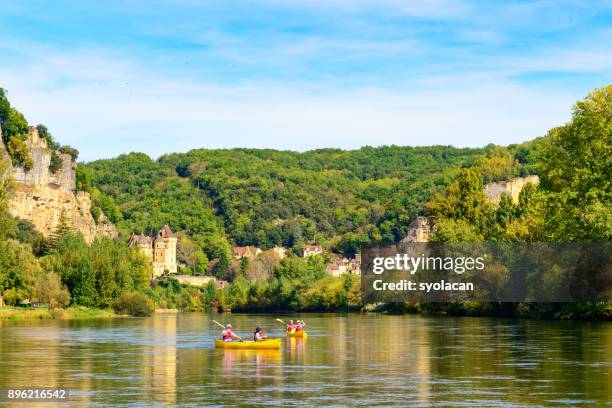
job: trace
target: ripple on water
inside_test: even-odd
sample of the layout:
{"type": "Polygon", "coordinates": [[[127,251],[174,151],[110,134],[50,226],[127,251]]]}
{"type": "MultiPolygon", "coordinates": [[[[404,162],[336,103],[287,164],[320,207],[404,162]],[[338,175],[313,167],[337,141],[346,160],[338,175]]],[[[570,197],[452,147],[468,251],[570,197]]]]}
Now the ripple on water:
{"type": "MultiPolygon", "coordinates": [[[[37,379],[51,379],[72,389],[77,400],[96,408],[119,405],[144,406],[213,406],[241,401],[244,405],[321,406],[481,406],[485,407],[603,405],[608,402],[606,373],[612,364],[608,359],[607,342],[612,332],[606,325],[563,324],[519,321],[510,323],[496,319],[427,318],[410,316],[393,317],[360,315],[313,315],[305,318],[313,329],[307,342],[288,343],[274,359],[254,353],[229,355],[212,349],[218,331],[204,314],[183,314],[179,316],[96,323],[41,322],[39,326],[4,325],[0,343],[0,370],[25,383],[30,380],[27,369],[37,367],[37,379]],[[402,332],[391,340],[387,334],[396,331],[402,332]],[[96,391],[82,390],[94,386],[96,391]]],[[[225,317],[238,327],[251,327],[254,316],[235,314],[225,317]]],[[[263,330],[274,334],[273,323],[267,327],[263,330]]],[[[270,316],[257,316],[258,321],[270,320],[270,316]]]]}

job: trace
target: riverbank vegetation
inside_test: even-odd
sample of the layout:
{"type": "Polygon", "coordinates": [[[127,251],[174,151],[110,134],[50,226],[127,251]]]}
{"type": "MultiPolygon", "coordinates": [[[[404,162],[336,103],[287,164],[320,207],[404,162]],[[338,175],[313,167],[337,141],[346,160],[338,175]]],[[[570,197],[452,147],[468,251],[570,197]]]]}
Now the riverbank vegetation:
{"type": "Polygon", "coordinates": [[[111,310],[107,309],[90,308],[81,306],[75,306],[64,309],[50,309],[46,307],[37,308],[27,307],[12,307],[6,306],[0,308],[0,320],[30,320],[34,319],[43,320],[57,319],[72,320],[94,319],[101,318],[109,318],[119,316],[111,310]]]}
{"type": "Polygon", "coordinates": [[[5,227],[0,234],[0,293],[4,304],[11,306],[28,304],[34,301],[48,305],[50,309],[62,309],[69,305],[76,305],[102,309],[111,308],[124,291],[141,290],[147,287],[150,274],[150,268],[146,259],[136,252],[129,250],[124,243],[106,238],[96,240],[88,246],[81,235],[76,233],[69,228],[64,220],[60,220],[55,235],[45,239],[37,233],[29,223],[15,220],[4,211],[0,214],[1,222],[5,227]]]}

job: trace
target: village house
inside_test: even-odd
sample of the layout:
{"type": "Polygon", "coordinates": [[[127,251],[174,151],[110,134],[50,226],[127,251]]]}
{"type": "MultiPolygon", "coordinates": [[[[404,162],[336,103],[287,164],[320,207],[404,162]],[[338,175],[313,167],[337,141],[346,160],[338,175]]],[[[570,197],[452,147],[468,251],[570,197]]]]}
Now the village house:
{"type": "Polygon", "coordinates": [[[170,273],[177,274],[176,252],[177,238],[168,225],[164,225],[155,237],[151,236],[145,236],[142,232],[140,235],[132,234],[128,242],[129,248],[135,248],[147,258],[151,262],[153,270],[153,278],[157,278],[165,273],[170,273]]]}
{"type": "Polygon", "coordinates": [[[348,269],[349,259],[345,258],[336,257],[328,264],[326,269],[328,274],[335,277],[339,277],[347,273],[348,269]]]}
{"type": "Polygon", "coordinates": [[[323,253],[323,248],[319,245],[306,245],[303,250],[303,257],[305,258],[309,256],[320,255],[323,253]]]}
{"type": "Polygon", "coordinates": [[[229,283],[224,280],[219,280],[212,276],[203,276],[181,275],[175,275],[174,278],[176,278],[181,284],[186,285],[198,287],[204,287],[208,285],[211,281],[215,283],[215,288],[220,289],[225,288],[229,283]]]}
{"type": "Polygon", "coordinates": [[[259,248],[254,246],[247,246],[243,247],[232,247],[232,254],[233,258],[238,259],[247,258],[251,260],[258,256],[263,251],[259,248]]]}
{"type": "Polygon", "coordinates": [[[286,256],[286,248],[278,246],[274,246],[276,247],[272,248],[273,253],[280,259],[284,259],[286,256]]]}
{"type": "Polygon", "coordinates": [[[341,258],[336,256],[327,266],[326,270],[328,274],[335,277],[339,277],[345,274],[357,275],[361,275],[361,255],[357,254],[354,259],[349,260],[345,257],[341,258]]]}

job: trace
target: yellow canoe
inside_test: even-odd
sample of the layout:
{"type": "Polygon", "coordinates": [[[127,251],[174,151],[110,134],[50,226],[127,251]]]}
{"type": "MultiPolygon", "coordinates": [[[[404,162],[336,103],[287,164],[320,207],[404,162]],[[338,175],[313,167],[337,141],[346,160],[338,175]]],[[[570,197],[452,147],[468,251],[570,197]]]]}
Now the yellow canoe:
{"type": "Polygon", "coordinates": [[[252,350],[261,349],[279,349],[281,345],[280,338],[274,338],[257,342],[253,341],[239,341],[225,342],[222,340],[215,340],[215,348],[222,349],[254,349],[252,350]]]}
{"type": "Polygon", "coordinates": [[[307,337],[307,333],[303,330],[296,331],[295,328],[294,330],[288,331],[286,333],[288,337],[303,337],[303,338],[307,337]]]}

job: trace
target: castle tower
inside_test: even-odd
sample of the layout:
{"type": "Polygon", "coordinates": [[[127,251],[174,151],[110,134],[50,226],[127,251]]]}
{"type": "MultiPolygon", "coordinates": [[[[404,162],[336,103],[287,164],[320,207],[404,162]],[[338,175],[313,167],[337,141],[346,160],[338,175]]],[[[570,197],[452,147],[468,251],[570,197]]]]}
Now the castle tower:
{"type": "Polygon", "coordinates": [[[153,277],[161,276],[164,272],[177,273],[176,252],[177,239],[175,234],[173,233],[168,225],[165,225],[159,232],[153,243],[153,277]]]}
{"type": "Polygon", "coordinates": [[[137,235],[133,233],[128,242],[128,247],[135,247],[141,253],[152,263],[153,257],[152,239],[144,234],[137,235]]]}

